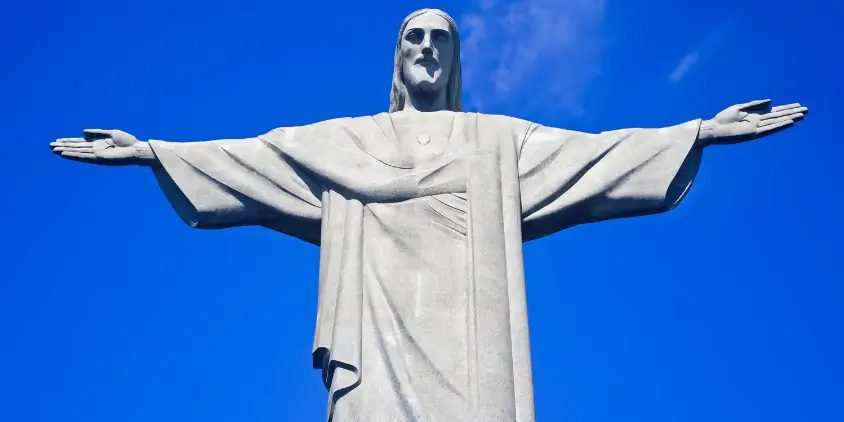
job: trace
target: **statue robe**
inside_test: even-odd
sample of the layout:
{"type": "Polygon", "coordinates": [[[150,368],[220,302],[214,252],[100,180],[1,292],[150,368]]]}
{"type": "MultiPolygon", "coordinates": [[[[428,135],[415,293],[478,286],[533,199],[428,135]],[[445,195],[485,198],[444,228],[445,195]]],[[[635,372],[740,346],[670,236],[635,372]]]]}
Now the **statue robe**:
{"type": "Polygon", "coordinates": [[[321,246],[318,311],[312,362],[329,392],[328,421],[362,421],[534,421],[534,404],[521,244],[578,224],[668,211],[683,198],[697,171],[701,150],[694,148],[700,120],[662,129],[630,129],[591,134],[546,127],[510,117],[467,113],[388,114],[331,120],[301,127],[279,128],[257,138],[188,143],[149,141],[162,166],[154,172],[166,196],[183,220],[197,228],[220,228],[249,225],[263,226],[321,246]]]}

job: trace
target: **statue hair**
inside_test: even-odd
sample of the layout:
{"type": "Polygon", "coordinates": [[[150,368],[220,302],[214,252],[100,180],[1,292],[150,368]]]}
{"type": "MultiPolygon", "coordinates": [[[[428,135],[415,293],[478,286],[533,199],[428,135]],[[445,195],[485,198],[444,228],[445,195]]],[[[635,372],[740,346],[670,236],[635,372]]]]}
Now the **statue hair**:
{"type": "Polygon", "coordinates": [[[390,112],[402,111],[405,105],[407,92],[402,71],[402,64],[401,43],[407,24],[414,18],[428,12],[436,14],[446,20],[452,33],[452,37],[454,44],[454,54],[452,67],[446,89],[446,109],[452,111],[462,112],[462,83],[460,53],[460,41],[458,29],[454,20],[444,11],[437,9],[421,9],[412,13],[405,18],[400,29],[396,46],[394,60],[394,71],[392,81],[392,87],[390,95],[390,112]]]}

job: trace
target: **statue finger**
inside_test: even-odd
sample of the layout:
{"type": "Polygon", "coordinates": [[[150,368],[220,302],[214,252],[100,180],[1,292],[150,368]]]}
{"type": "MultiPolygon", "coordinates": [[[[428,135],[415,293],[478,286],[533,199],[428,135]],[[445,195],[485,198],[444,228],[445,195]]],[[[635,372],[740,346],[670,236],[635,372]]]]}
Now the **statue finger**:
{"type": "Polygon", "coordinates": [[[54,147],[53,150],[55,152],[61,152],[65,151],[74,152],[89,152],[93,153],[93,147],[89,146],[60,146],[58,147],[54,147]]]}
{"type": "Polygon", "coordinates": [[[50,144],[50,148],[55,151],[58,150],[60,151],[66,149],[77,149],[92,148],[92,144],[88,142],[78,143],[70,143],[54,142],[50,144]]]}
{"type": "Polygon", "coordinates": [[[84,129],[83,132],[84,138],[88,140],[94,140],[110,138],[112,135],[113,130],[93,129],[84,129]]]}
{"type": "Polygon", "coordinates": [[[774,107],[774,111],[777,111],[791,109],[803,107],[801,103],[791,103],[789,104],[782,105],[780,106],[774,107]]]}
{"type": "Polygon", "coordinates": [[[793,103],[789,104],[783,105],[773,107],[771,110],[773,112],[785,110],[793,108],[797,108],[801,107],[800,103],[793,103]]]}
{"type": "Polygon", "coordinates": [[[56,140],[49,145],[54,145],[56,146],[72,144],[89,144],[90,142],[82,138],[61,138],[56,140]]]}
{"type": "Polygon", "coordinates": [[[753,101],[746,103],[738,105],[739,110],[744,111],[750,112],[755,111],[768,110],[770,107],[771,101],[770,99],[760,100],[753,101]]]}
{"type": "Polygon", "coordinates": [[[85,142],[87,143],[75,143],[63,144],[53,147],[54,150],[63,150],[86,151],[93,151],[94,147],[91,143],[85,142]]]}
{"type": "Polygon", "coordinates": [[[802,114],[797,114],[791,115],[774,119],[762,121],[758,126],[759,129],[764,128],[768,126],[772,126],[777,125],[783,122],[792,122],[796,119],[802,118],[802,114]]]}
{"type": "Polygon", "coordinates": [[[94,144],[91,142],[80,139],[81,140],[61,140],[50,143],[51,146],[71,146],[75,147],[88,146],[90,147],[94,144]]]}
{"type": "Polygon", "coordinates": [[[795,108],[784,109],[779,111],[774,111],[765,114],[761,116],[761,120],[763,121],[778,118],[789,115],[794,114],[805,114],[808,112],[808,108],[804,107],[799,107],[795,108]]]}
{"type": "MultiPolygon", "coordinates": [[[[777,119],[789,119],[795,121],[803,120],[804,116],[808,113],[806,112],[794,112],[796,113],[788,114],[777,119]]],[[[766,125],[769,120],[766,120],[761,122],[760,121],[760,125],[766,125]]]]}
{"type": "Polygon", "coordinates": [[[60,153],[61,157],[81,161],[91,161],[96,159],[96,155],[92,152],[80,152],[64,151],[60,153]]]}
{"type": "Polygon", "coordinates": [[[757,128],[757,136],[765,136],[773,134],[789,128],[794,125],[794,121],[790,120],[785,120],[777,123],[757,128]]]}

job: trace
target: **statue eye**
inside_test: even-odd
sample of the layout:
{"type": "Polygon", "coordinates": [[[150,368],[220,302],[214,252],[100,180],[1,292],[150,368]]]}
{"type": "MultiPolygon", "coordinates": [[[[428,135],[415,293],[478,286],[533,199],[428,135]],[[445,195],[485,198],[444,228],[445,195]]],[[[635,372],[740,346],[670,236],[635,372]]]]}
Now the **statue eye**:
{"type": "Polygon", "coordinates": [[[420,42],[422,38],[422,31],[421,31],[417,29],[413,29],[409,31],[408,31],[405,37],[406,40],[411,42],[416,43],[420,42]]]}
{"type": "Polygon", "coordinates": [[[448,32],[441,30],[437,30],[432,34],[435,40],[446,42],[450,40],[450,35],[448,32]]]}

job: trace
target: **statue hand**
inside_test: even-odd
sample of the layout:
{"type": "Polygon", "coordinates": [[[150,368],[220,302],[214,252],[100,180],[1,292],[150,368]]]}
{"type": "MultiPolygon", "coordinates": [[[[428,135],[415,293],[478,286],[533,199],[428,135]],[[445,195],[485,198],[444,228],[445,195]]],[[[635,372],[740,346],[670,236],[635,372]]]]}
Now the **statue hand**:
{"type": "Polygon", "coordinates": [[[118,130],[85,129],[83,133],[84,138],[63,138],[51,143],[50,146],[54,153],[71,160],[104,165],[120,166],[121,165],[140,164],[145,155],[152,153],[146,143],[125,132],[118,130]]]}
{"type": "Polygon", "coordinates": [[[773,134],[793,126],[795,122],[801,120],[808,112],[807,108],[796,103],[770,108],[771,100],[758,100],[747,103],[732,106],[717,114],[713,119],[704,121],[701,125],[699,137],[699,141],[705,146],[715,144],[731,144],[744,142],[773,134]]]}

